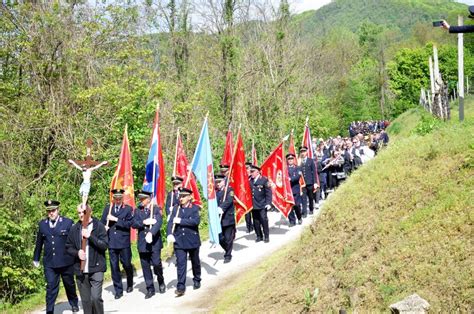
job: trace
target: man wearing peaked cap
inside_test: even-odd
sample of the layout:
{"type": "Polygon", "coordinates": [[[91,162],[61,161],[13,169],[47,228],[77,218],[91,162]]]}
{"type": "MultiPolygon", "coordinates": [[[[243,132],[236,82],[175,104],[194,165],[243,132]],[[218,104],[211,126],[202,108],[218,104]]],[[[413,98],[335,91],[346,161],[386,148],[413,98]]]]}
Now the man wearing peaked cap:
{"type": "Polygon", "coordinates": [[[137,247],[139,254],[147,291],[144,299],[149,299],[155,295],[155,289],[153,275],[154,273],[157,277],[159,292],[163,294],[166,290],[166,286],[164,280],[162,263],[161,258],[161,251],[163,244],[160,232],[163,220],[162,219],[161,208],[151,202],[152,193],[147,191],[140,190],[136,192],[140,203],[134,215],[132,227],[138,230],[138,236],[137,247]]]}
{"type": "Polygon", "coordinates": [[[299,148],[301,162],[300,166],[306,185],[303,189],[302,206],[302,214],[303,218],[307,216],[309,206],[309,214],[313,214],[314,210],[314,202],[316,198],[315,194],[315,190],[318,188],[317,183],[317,171],[316,166],[314,160],[308,157],[308,149],[305,145],[299,148]]]}
{"type": "MultiPolygon", "coordinates": [[[[247,233],[251,233],[254,229],[253,223],[252,220],[252,215],[250,211],[249,213],[245,214],[245,219],[246,223],[247,233]]],[[[251,174],[251,170],[252,162],[245,162],[246,169],[247,171],[247,175],[250,181],[251,174]]]]}
{"type": "Polygon", "coordinates": [[[290,227],[296,225],[296,218],[298,219],[298,223],[300,224],[302,223],[301,206],[301,192],[302,192],[300,183],[300,179],[302,175],[301,168],[296,165],[296,157],[293,153],[286,154],[287,166],[291,187],[292,192],[295,202],[295,204],[289,214],[288,218],[290,223],[290,227]],[[297,215],[295,219],[295,214],[297,215]]]}
{"type": "Polygon", "coordinates": [[[178,201],[179,195],[179,190],[182,186],[184,179],[178,176],[173,176],[171,179],[173,186],[172,191],[168,192],[165,204],[165,208],[167,216],[168,217],[169,217],[171,209],[175,206],[179,204],[179,199],[178,201]]]}
{"type": "Polygon", "coordinates": [[[230,168],[230,166],[226,164],[222,164],[219,166],[221,174],[227,176],[230,168]]]}
{"type": "Polygon", "coordinates": [[[226,177],[223,175],[216,175],[215,180],[217,188],[216,191],[216,196],[220,218],[221,222],[222,232],[219,236],[219,243],[225,252],[224,257],[224,263],[230,262],[232,258],[233,241],[234,241],[236,229],[234,201],[234,192],[231,186],[226,187],[226,177]]]}
{"type": "Polygon", "coordinates": [[[201,265],[199,255],[199,250],[201,243],[199,233],[199,226],[200,222],[199,207],[192,203],[192,190],[185,188],[180,188],[179,206],[173,207],[167,226],[168,243],[173,243],[176,257],[177,269],[177,287],[175,294],[179,297],[184,295],[186,287],[187,260],[189,255],[191,261],[194,285],[194,289],[199,289],[201,285],[201,265]]]}
{"type": "Polygon", "coordinates": [[[48,200],[43,203],[45,204],[48,218],[39,221],[33,260],[34,267],[39,267],[41,253],[44,246],[43,262],[45,279],[47,283],[46,290],[46,313],[54,313],[54,306],[59,290],[60,276],[62,279],[68,300],[73,312],[78,312],[79,309],[73,270],[74,258],[66,253],[65,245],[68,234],[73,223],[71,219],[66,218],[59,215],[59,208],[60,202],[55,200],[48,200]]]}
{"type": "Polygon", "coordinates": [[[256,236],[256,242],[264,241],[265,243],[269,243],[269,227],[268,220],[267,211],[271,209],[272,203],[272,193],[270,185],[268,178],[261,176],[260,171],[260,167],[252,164],[251,169],[250,185],[252,190],[252,200],[253,204],[252,215],[256,236]]]}
{"type": "Polygon", "coordinates": [[[132,207],[123,203],[123,196],[126,190],[120,189],[114,189],[110,191],[113,197],[112,204],[106,204],[103,211],[101,221],[105,226],[108,234],[109,252],[109,258],[110,262],[112,279],[115,292],[115,299],[120,299],[123,295],[122,275],[120,271],[119,262],[120,260],[127,276],[127,293],[133,292],[133,270],[131,261],[132,257],[130,237],[130,233],[133,217],[133,211],[132,207]]]}

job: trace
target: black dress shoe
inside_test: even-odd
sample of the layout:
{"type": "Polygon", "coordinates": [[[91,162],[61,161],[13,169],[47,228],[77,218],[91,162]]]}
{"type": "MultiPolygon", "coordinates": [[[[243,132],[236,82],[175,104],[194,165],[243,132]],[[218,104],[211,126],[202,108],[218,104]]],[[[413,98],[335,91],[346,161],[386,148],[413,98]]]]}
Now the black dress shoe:
{"type": "Polygon", "coordinates": [[[201,287],[201,283],[196,281],[195,283],[194,281],[193,289],[196,290],[200,288],[201,287]]]}
{"type": "Polygon", "coordinates": [[[145,299],[148,299],[154,296],[155,294],[155,292],[153,291],[148,291],[146,295],[145,294],[145,299]]]}
{"type": "Polygon", "coordinates": [[[269,238],[265,238],[264,241],[264,243],[269,243],[269,238]]]}
{"type": "Polygon", "coordinates": [[[79,307],[77,306],[72,306],[72,312],[75,313],[79,312],[79,307]]]}
{"type": "Polygon", "coordinates": [[[313,211],[310,211],[309,214],[312,215],[313,215],[313,211]]]}
{"type": "Polygon", "coordinates": [[[185,291],[183,290],[175,290],[175,293],[177,297],[180,297],[184,295],[185,293],[185,291]]]}
{"type": "Polygon", "coordinates": [[[116,293],[114,297],[116,299],[120,299],[123,295],[123,293],[116,293]]]}
{"type": "Polygon", "coordinates": [[[165,293],[166,289],[166,286],[163,282],[162,284],[159,284],[159,290],[160,294],[161,294],[165,293]]]}
{"type": "Polygon", "coordinates": [[[231,260],[231,258],[225,258],[224,261],[224,263],[229,263],[231,260]]]}
{"type": "Polygon", "coordinates": [[[262,240],[262,238],[258,238],[254,241],[257,242],[261,242],[262,240]]]}
{"type": "Polygon", "coordinates": [[[302,223],[302,219],[299,219],[298,222],[299,225],[303,224],[302,223]]]}
{"type": "Polygon", "coordinates": [[[133,290],[133,286],[129,286],[129,288],[128,286],[126,292],[129,293],[131,293],[133,290]]]}

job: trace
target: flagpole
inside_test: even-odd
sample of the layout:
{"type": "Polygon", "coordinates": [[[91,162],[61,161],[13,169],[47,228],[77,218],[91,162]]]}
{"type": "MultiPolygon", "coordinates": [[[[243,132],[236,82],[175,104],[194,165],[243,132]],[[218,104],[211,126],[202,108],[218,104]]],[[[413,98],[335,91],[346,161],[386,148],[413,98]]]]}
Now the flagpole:
{"type": "MultiPolygon", "coordinates": [[[[118,175],[119,177],[121,167],[120,158],[122,155],[122,147],[121,150],[119,158],[119,163],[117,167],[117,177],[116,179],[117,181],[118,175]]],[[[109,192],[109,204],[110,202],[109,208],[108,215],[111,215],[112,205],[113,205],[112,200],[112,199],[110,196],[110,190],[109,192]]],[[[107,227],[109,227],[109,223],[110,223],[109,219],[107,217],[106,226],[107,227]]],[[[127,134],[128,124],[126,124],[124,133],[127,134]]],[[[115,190],[116,185],[116,181],[113,187],[115,190]]],[[[127,137],[128,139],[128,136],[127,137]]]]}
{"type": "MultiPolygon", "coordinates": [[[[175,154],[173,169],[173,172],[172,176],[176,176],[176,172],[177,156],[178,149],[179,131],[179,126],[177,129],[176,141],[175,154]]],[[[170,204],[173,208],[174,197],[174,194],[172,190],[171,195],[171,199],[170,204]]],[[[170,216],[171,214],[171,208],[170,210],[170,216]]]]}
{"type": "MultiPolygon", "coordinates": [[[[156,186],[157,182],[155,182],[156,168],[155,160],[156,154],[153,159],[153,170],[152,174],[153,180],[152,194],[152,198],[150,212],[150,218],[153,218],[154,212],[154,204],[156,201],[156,186]]],[[[152,140],[153,142],[153,135],[155,134],[155,130],[156,128],[157,140],[157,146],[156,152],[157,156],[159,153],[159,149],[158,149],[161,145],[160,140],[158,134],[158,127],[159,107],[159,102],[157,102],[155,117],[154,125],[153,129],[152,140]]],[[[159,158],[157,158],[157,162],[159,162],[159,158]]]]}
{"type": "Polygon", "coordinates": [[[226,185],[225,187],[223,200],[225,200],[227,195],[228,185],[229,187],[230,178],[234,162],[237,149],[237,146],[239,139],[241,128],[241,124],[239,124],[237,139],[236,143],[234,145],[234,149],[231,164],[229,169],[229,173],[227,179],[226,185]]]}

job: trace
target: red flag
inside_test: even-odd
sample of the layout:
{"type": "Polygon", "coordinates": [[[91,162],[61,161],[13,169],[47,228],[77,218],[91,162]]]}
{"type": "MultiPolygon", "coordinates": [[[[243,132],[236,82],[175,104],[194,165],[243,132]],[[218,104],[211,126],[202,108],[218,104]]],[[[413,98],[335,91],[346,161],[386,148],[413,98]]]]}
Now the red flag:
{"type": "Polygon", "coordinates": [[[294,143],[293,129],[290,135],[289,145],[288,152],[288,153],[295,154],[293,155],[297,156],[294,143]]]}
{"type": "MultiPolygon", "coordinates": [[[[291,153],[295,155],[296,158],[298,155],[296,153],[294,142],[293,129],[290,136],[289,145],[289,153],[291,153]]],[[[299,182],[301,187],[305,187],[306,185],[305,181],[303,176],[300,176],[299,182]]],[[[299,162],[298,163],[299,165],[299,162]]]]}
{"type": "Polygon", "coordinates": [[[261,171],[262,175],[267,177],[270,183],[272,190],[272,202],[274,206],[282,212],[285,217],[287,217],[295,203],[291,189],[291,185],[288,174],[287,166],[284,153],[283,142],[281,142],[278,147],[274,150],[261,166],[261,171]]]}
{"type": "Polygon", "coordinates": [[[308,123],[309,118],[307,118],[305,124],[304,133],[303,135],[302,146],[306,146],[308,149],[308,158],[314,159],[314,154],[311,137],[310,130],[308,123]]]}
{"type": "Polygon", "coordinates": [[[252,164],[257,166],[258,164],[256,149],[255,148],[253,140],[252,142],[252,149],[251,153],[252,157],[252,164]]]}
{"type": "MultiPolygon", "coordinates": [[[[124,131],[122,145],[120,155],[116,169],[110,185],[110,190],[117,189],[121,189],[125,190],[123,197],[124,204],[128,205],[135,209],[134,191],[134,187],[132,166],[128,135],[127,126],[124,131]]],[[[136,233],[132,231],[131,236],[131,240],[134,241],[136,240],[136,233]]],[[[112,202],[113,193],[110,193],[110,202],[112,202]]]]}
{"type": "Polygon", "coordinates": [[[229,129],[227,133],[225,147],[223,155],[221,162],[221,165],[230,165],[232,161],[233,153],[233,144],[232,133],[230,129],[229,129]]]}
{"type": "Polygon", "coordinates": [[[194,175],[193,175],[191,170],[185,153],[183,147],[180,135],[178,129],[177,136],[176,148],[175,161],[175,165],[173,171],[173,175],[179,176],[179,177],[183,178],[183,187],[190,188],[193,192],[194,204],[199,205],[197,206],[202,206],[202,203],[199,192],[194,175]]]}
{"type": "Polygon", "coordinates": [[[234,189],[234,202],[236,214],[236,223],[238,224],[245,214],[251,211],[253,205],[252,202],[252,194],[249,181],[245,164],[245,155],[242,137],[239,130],[237,137],[236,147],[230,169],[229,180],[229,185],[234,189]]]}
{"type": "MultiPolygon", "coordinates": [[[[312,144],[310,129],[308,124],[309,118],[307,118],[305,124],[304,134],[303,135],[302,146],[306,146],[308,149],[308,153],[307,157],[313,160],[314,162],[315,155],[314,157],[314,152],[312,144]]],[[[319,181],[319,177],[317,171],[315,173],[315,181],[318,185],[318,187],[320,183],[319,181]]],[[[317,170],[317,166],[315,163],[316,168],[317,170]]]]}

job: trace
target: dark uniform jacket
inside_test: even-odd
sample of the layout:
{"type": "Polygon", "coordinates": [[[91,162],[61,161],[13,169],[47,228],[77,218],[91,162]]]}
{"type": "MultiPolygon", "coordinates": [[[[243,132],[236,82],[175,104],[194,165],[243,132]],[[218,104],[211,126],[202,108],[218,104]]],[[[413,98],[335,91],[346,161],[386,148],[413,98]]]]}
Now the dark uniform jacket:
{"type": "Polygon", "coordinates": [[[173,219],[176,217],[182,218],[180,224],[177,224],[175,228],[173,233],[175,240],[174,247],[178,249],[191,249],[198,248],[201,244],[198,227],[200,222],[199,207],[193,204],[189,207],[175,206],[172,211],[167,227],[167,235],[171,234],[172,229],[173,225],[173,219]],[[177,216],[177,214],[179,208],[179,212],[177,216]]]}
{"type": "Polygon", "coordinates": [[[234,192],[232,188],[228,186],[227,193],[224,200],[225,189],[219,190],[216,191],[217,205],[222,208],[223,212],[221,220],[221,225],[226,226],[235,225],[235,209],[233,200],[234,192]]]}
{"type": "MultiPolygon", "coordinates": [[[[108,241],[105,226],[98,220],[96,218],[92,218],[92,225],[93,223],[92,231],[88,239],[89,245],[89,273],[104,272],[106,271],[106,265],[105,252],[108,247],[108,241]]],[[[66,244],[66,249],[68,254],[74,257],[75,264],[74,265],[74,272],[77,276],[82,274],[80,268],[80,260],[78,256],[78,252],[82,247],[82,222],[79,221],[71,227],[66,244]]]]}
{"type": "Polygon", "coordinates": [[[312,159],[307,157],[305,162],[301,164],[301,170],[303,174],[305,182],[307,186],[313,185],[318,182],[317,181],[317,171],[314,160],[312,159]]]}
{"type": "Polygon", "coordinates": [[[267,177],[259,176],[255,181],[252,177],[250,180],[250,184],[252,191],[253,210],[257,210],[264,209],[268,205],[272,205],[272,192],[267,177]]]}
{"type": "Polygon", "coordinates": [[[68,266],[72,265],[74,262],[74,258],[66,253],[66,241],[71,228],[74,222],[69,218],[58,216],[55,228],[50,228],[48,219],[41,220],[38,225],[38,229],[33,259],[35,261],[39,261],[40,259],[42,249],[44,244],[43,266],[47,267],[56,268],[68,266]]]}
{"type": "MultiPolygon", "coordinates": [[[[121,249],[125,248],[130,247],[130,228],[132,224],[133,215],[132,214],[132,207],[128,205],[123,205],[119,207],[118,213],[115,213],[115,206],[116,205],[112,204],[111,216],[112,215],[119,218],[117,222],[109,221],[108,240],[108,245],[110,249],[121,249]]],[[[107,221],[107,217],[109,212],[110,204],[107,204],[104,209],[101,220],[102,224],[106,225],[107,221]]]]}
{"type": "Polygon", "coordinates": [[[132,227],[138,230],[138,234],[137,247],[139,252],[157,252],[163,248],[163,244],[161,236],[162,217],[160,208],[155,205],[153,211],[153,218],[158,222],[151,226],[143,224],[143,221],[148,218],[150,218],[150,209],[139,206],[135,212],[133,219],[132,227]],[[152,232],[153,237],[151,244],[146,242],[145,237],[148,232],[152,232]]]}
{"type": "Polygon", "coordinates": [[[173,206],[179,205],[179,191],[173,191],[175,190],[168,192],[165,205],[165,208],[167,216],[169,217],[170,213],[170,208],[175,207],[173,206]],[[173,198],[173,203],[171,203],[171,198],[173,198]]]}
{"type": "Polygon", "coordinates": [[[301,191],[300,181],[300,177],[301,169],[300,167],[295,165],[296,166],[288,166],[288,169],[289,177],[291,185],[292,193],[293,195],[297,194],[299,195],[301,191]]]}

